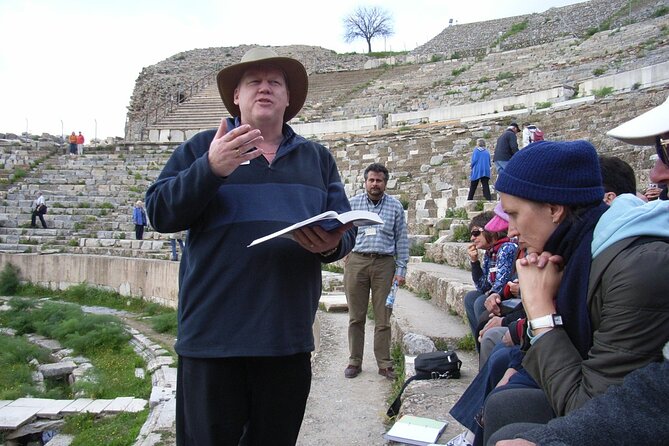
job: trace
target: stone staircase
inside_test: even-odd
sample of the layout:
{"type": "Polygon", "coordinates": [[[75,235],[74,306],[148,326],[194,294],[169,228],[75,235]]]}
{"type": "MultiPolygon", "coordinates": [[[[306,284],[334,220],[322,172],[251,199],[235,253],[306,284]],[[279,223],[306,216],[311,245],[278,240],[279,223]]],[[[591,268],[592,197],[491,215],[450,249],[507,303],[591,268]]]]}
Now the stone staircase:
{"type": "MultiPolygon", "coordinates": [[[[616,155],[630,163],[636,172],[639,190],[647,184],[653,148],[628,146],[605,136],[606,131],[635,116],[640,109],[646,109],[665,101],[666,89],[659,87],[626,93],[603,99],[590,98],[531,114],[524,112],[512,117],[482,117],[477,121],[415,125],[400,129],[389,129],[361,135],[333,134],[319,139],[335,155],[348,197],[361,192],[364,167],[373,162],[383,162],[392,173],[386,191],[407,204],[407,219],[412,239],[422,240],[436,236],[449,227],[449,213],[456,208],[464,208],[472,215],[475,203],[466,200],[469,183],[469,163],[475,140],[483,137],[491,150],[498,135],[502,133],[510,119],[530,120],[544,130],[547,139],[559,140],[584,138],[592,142],[601,154],[616,155]]],[[[135,241],[131,213],[134,202],[143,198],[146,190],[159,173],[176,145],[172,144],[125,144],[112,151],[88,149],[82,158],[36,151],[22,161],[30,167],[25,177],[0,191],[0,250],[19,252],[64,252],[169,259],[168,237],[148,230],[143,241],[135,241]],[[30,229],[30,206],[37,190],[43,191],[50,209],[46,217],[49,229],[30,229]]],[[[5,159],[16,158],[15,152],[5,149],[5,159]]],[[[480,186],[475,201],[483,200],[480,186]]],[[[492,186],[497,177],[493,171],[492,186]]]]}
{"type": "MultiPolygon", "coordinates": [[[[437,59],[413,64],[411,56],[397,57],[388,65],[377,68],[327,72],[312,72],[309,77],[310,89],[305,105],[292,123],[333,121],[450,107],[518,96],[563,86],[570,92],[577,92],[582,83],[593,78],[619,73],[657,64],[669,60],[669,36],[663,31],[669,24],[669,16],[665,15],[612,30],[599,32],[588,38],[577,38],[570,35],[547,42],[505,51],[487,49],[483,55],[444,60],[437,59]]],[[[204,90],[182,103],[159,122],[146,128],[150,141],[184,140],[198,130],[216,127],[227,114],[220,99],[215,82],[211,82],[204,90]]],[[[537,104],[516,104],[521,108],[535,109],[537,104]]],[[[551,100],[556,101],[568,99],[569,92],[566,97],[551,100]]]]}
{"type": "Polygon", "coordinates": [[[159,148],[135,153],[106,153],[90,149],[85,156],[52,155],[34,168],[25,182],[16,183],[5,192],[0,210],[0,249],[5,251],[28,252],[63,252],[168,259],[170,253],[168,236],[147,230],[144,240],[134,240],[134,226],[131,218],[133,206],[136,200],[143,200],[147,188],[153,182],[168,159],[172,149],[159,148]],[[49,211],[45,217],[49,229],[30,228],[31,204],[38,190],[43,191],[49,211]]]}

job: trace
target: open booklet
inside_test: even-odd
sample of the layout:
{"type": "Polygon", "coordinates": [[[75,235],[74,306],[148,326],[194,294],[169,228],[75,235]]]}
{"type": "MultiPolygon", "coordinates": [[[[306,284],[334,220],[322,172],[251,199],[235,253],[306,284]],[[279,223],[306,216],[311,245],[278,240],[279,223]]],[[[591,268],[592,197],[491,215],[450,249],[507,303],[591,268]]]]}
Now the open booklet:
{"type": "Polygon", "coordinates": [[[354,210],[339,214],[334,211],[328,211],[299,222],[263,237],[256,239],[247,246],[250,247],[280,236],[289,238],[293,238],[291,234],[294,230],[307,226],[312,226],[316,225],[320,226],[328,232],[340,226],[351,222],[357,226],[383,224],[383,220],[374,212],[359,210],[354,210]]]}
{"type": "Polygon", "coordinates": [[[398,419],[391,428],[384,436],[385,439],[405,444],[423,446],[428,446],[434,444],[442,434],[448,423],[431,419],[409,415],[405,415],[398,419]]]}

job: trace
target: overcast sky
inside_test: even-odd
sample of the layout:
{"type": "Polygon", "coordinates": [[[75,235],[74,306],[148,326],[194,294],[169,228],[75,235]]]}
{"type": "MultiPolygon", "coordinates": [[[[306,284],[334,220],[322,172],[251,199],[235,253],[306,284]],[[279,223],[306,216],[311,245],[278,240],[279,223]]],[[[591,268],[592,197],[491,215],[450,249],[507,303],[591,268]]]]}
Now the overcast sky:
{"type": "Polygon", "coordinates": [[[443,30],[451,19],[462,24],[547,10],[551,7],[579,3],[584,0],[389,0],[377,1],[341,0],[329,1],[297,0],[293,1],[153,0],[0,0],[0,81],[3,87],[3,95],[0,101],[0,132],[41,134],[45,132],[57,135],[81,130],[88,140],[94,137],[123,136],[126,113],[137,77],[142,69],[180,52],[198,48],[235,46],[240,44],[281,45],[302,44],[319,46],[339,52],[367,52],[364,38],[347,45],[343,40],[343,18],[360,6],[382,6],[392,15],[395,34],[392,38],[372,40],[372,51],[397,51],[410,50],[425,43],[443,30]]]}

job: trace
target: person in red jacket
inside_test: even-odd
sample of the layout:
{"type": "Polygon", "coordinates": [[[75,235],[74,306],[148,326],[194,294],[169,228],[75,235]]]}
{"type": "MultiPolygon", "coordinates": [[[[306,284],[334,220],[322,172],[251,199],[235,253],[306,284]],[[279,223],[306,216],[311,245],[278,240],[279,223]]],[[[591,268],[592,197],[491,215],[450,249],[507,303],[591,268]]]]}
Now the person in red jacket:
{"type": "Polygon", "coordinates": [[[79,155],[83,155],[83,148],[85,140],[84,136],[82,135],[81,131],[80,131],[76,138],[77,148],[77,154],[79,155]]]}

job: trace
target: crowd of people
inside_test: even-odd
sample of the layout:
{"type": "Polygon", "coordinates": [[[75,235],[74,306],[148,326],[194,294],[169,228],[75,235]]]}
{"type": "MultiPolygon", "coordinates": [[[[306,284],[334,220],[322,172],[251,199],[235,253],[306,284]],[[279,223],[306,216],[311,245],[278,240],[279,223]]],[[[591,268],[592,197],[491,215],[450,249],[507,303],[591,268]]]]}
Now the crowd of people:
{"type": "MultiPolygon", "coordinates": [[[[296,444],[311,383],[312,329],[321,289],[321,264],[343,259],[345,290],[350,310],[348,336],[350,356],[343,376],[352,379],[363,373],[364,326],[370,301],[374,316],[374,353],[379,376],[397,378],[389,352],[392,305],[385,297],[405,280],[409,245],[402,203],[384,192],[390,175],[386,167],[374,162],[364,170],[363,192],[348,200],[332,153],[317,142],[298,136],[287,123],[305,102],[309,82],[303,64],[266,48],[255,48],[217,74],[218,90],[231,117],[222,121],[218,129],[200,132],[177,148],[146,195],[146,213],[156,231],[173,234],[188,231],[180,265],[177,397],[177,445],[249,444],[296,444]],[[355,227],[349,224],[328,231],[317,225],[294,230],[291,239],[279,237],[248,248],[253,240],[325,211],[347,212],[352,209],[378,213],[384,224],[355,227]]],[[[631,398],[637,398],[642,413],[652,413],[660,391],[666,396],[666,363],[661,366],[662,348],[669,339],[669,283],[657,279],[669,265],[669,201],[647,201],[635,196],[634,172],[621,167],[620,160],[600,157],[588,141],[546,141],[538,127],[524,123],[528,139],[518,146],[519,125],[512,122],[496,142],[493,161],[498,174],[495,189],[500,198],[493,211],[477,215],[470,223],[472,276],[476,289],[465,297],[466,314],[480,353],[480,372],[450,413],[467,429],[448,444],[550,444],[543,439],[573,436],[572,427],[595,444],[601,407],[617,411],[631,398]]],[[[610,132],[611,136],[636,144],[656,144],[658,161],[650,176],[657,186],[669,182],[669,102],[610,132]]],[[[491,160],[484,140],[478,140],[472,156],[470,199],[481,181],[485,198],[491,200],[489,185],[491,160]]],[[[606,432],[643,438],[646,445],[667,437],[667,423],[641,423],[619,434],[619,425],[606,432]]],[[[136,225],[139,239],[146,218],[138,201],[136,225]]]]}
{"type": "MultiPolygon", "coordinates": [[[[586,141],[537,141],[511,154],[499,170],[495,188],[501,198],[496,214],[482,213],[470,222],[472,274],[477,290],[464,297],[469,322],[480,343],[480,372],[449,413],[466,429],[446,444],[453,446],[483,445],[518,446],[537,444],[555,445],[664,444],[669,436],[667,362],[661,363],[669,351],[669,283],[656,278],[669,268],[669,201],[658,199],[660,194],[637,193],[634,170],[619,158],[598,156],[595,147],[586,141]],[[483,286],[492,287],[496,276],[477,265],[476,253],[483,248],[486,259],[495,256],[494,245],[481,243],[481,227],[491,241],[501,227],[517,246],[512,271],[506,274],[508,288],[501,293],[482,295],[483,286]],[[514,301],[504,313],[504,301],[514,301]]],[[[607,133],[629,144],[656,145],[657,160],[649,175],[656,186],[669,183],[669,98],[666,102],[607,133]]],[[[499,139],[506,145],[518,127],[512,124],[499,139]]]]}

